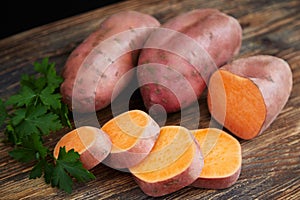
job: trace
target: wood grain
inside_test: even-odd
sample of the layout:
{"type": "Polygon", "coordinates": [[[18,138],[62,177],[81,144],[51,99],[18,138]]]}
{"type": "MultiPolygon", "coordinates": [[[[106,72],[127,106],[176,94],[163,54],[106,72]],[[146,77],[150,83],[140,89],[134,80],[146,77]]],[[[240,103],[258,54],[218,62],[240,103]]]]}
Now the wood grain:
{"type": "MultiPolygon", "coordinates": [[[[260,54],[267,54],[277,56],[284,59],[290,64],[293,74],[293,89],[288,102],[278,117],[264,133],[256,138],[249,141],[240,140],[242,146],[243,160],[241,175],[237,183],[228,189],[220,190],[210,190],[187,187],[179,191],[157,199],[296,199],[300,199],[300,65],[300,0],[243,1],[231,0],[224,1],[213,0],[209,1],[199,0],[147,0],[143,1],[135,0],[129,0],[32,29],[28,31],[0,40],[0,97],[5,99],[17,91],[21,74],[26,73],[33,74],[32,63],[48,56],[50,60],[56,63],[57,70],[61,71],[66,60],[71,51],[88,35],[95,30],[106,16],[124,10],[136,10],[153,15],[162,23],[179,14],[197,8],[216,8],[237,18],[243,27],[243,42],[240,54],[236,57],[243,57],[260,54]]],[[[130,174],[114,170],[104,165],[100,164],[92,170],[97,179],[84,184],[75,183],[73,194],[69,195],[45,184],[42,179],[31,180],[27,179],[33,163],[20,164],[9,157],[7,152],[13,148],[4,143],[0,143],[0,199],[153,199],[144,194],[137,186],[130,174]]],[[[206,106],[206,99],[204,94],[199,101],[201,113],[200,128],[207,127],[211,119],[206,106]]],[[[65,128],[46,138],[46,144],[53,148],[58,139],[70,129],[65,128]]],[[[140,95],[137,90],[133,95],[130,101],[130,108],[144,109],[140,95]]],[[[97,113],[101,125],[112,117],[110,106],[97,113]]],[[[166,124],[179,125],[181,118],[180,113],[175,113],[168,116],[166,124]]],[[[188,123],[193,121],[193,111],[191,108],[183,120],[188,123]]],[[[3,128],[0,134],[1,141],[4,137],[3,128]]],[[[121,105],[128,102],[120,102],[121,105]]]]}

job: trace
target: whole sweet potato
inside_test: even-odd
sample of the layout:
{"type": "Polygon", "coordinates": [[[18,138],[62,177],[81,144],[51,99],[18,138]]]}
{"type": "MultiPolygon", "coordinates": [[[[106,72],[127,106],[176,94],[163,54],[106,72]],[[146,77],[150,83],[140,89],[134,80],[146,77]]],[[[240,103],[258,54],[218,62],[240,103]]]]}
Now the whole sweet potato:
{"type": "Polygon", "coordinates": [[[222,124],[235,135],[243,139],[252,139],[268,128],[283,108],[287,101],[290,95],[292,87],[292,72],[287,62],[280,58],[274,56],[264,55],[260,55],[238,59],[222,67],[211,76],[208,88],[208,104],[209,110],[212,115],[218,122],[222,124]]]}
{"type": "Polygon", "coordinates": [[[124,74],[137,65],[137,49],[141,47],[151,31],[151,27],[156,27],[160,25],[156,19],[149,15],[134,11],[124,11],[115,14],[104,20],[96,31],[92,33],[71,53],[66,62],[62,74],[64,81],[61,86],[61,93],[63,97],[63,101],[72,109],[81,112],[90,112],[101,109],[109,105],[112,100],[112,96],[113,90],[117,90],[116,94],[122,90],[130,80],[128,79],[122,79],[121,87],[116,89],[114,87],[124,74]]]}
{"type": "Polygon", "coordinates": [[[161,28],[152,32],[145,44],[139,58],[139,66],[137,70],[138,81],[141,87],[140,89],[145,105],[148,109],[155,104],[159,104],[163,106],[167,112],[175,112],[189,105],[198,99],[205,88],[210,75],[219,67],[232,59],[232,57],[238,53],[241,45],[242,31],[241,27],[236,19],[215,9],[198,9],[183,14],[171,19],[161,26],[161,28]]]}

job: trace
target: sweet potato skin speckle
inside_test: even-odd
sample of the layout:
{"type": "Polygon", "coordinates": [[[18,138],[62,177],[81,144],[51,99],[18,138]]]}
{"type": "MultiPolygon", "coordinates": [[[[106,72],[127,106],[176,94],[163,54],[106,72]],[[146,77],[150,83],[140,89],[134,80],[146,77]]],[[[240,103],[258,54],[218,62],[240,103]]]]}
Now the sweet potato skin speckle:
{"type": "Polygon", "coordinates": [[[138,67],[137,72],[138,79],[141,86],[140,90],[144,101],[145,106],[149,109],[152,105],[159,104],[163,106],[168,113],[175,112],[188,106],[199,98],[205,88],[211,73],[234,57],[240,51],[242,36],[242,30],[240,25],[236,19],[215,9],[201,9],[194,10],[171,19],[161,26],[164,30],[160,30],[152,32],[145,44],[146,48],[143,49],[139,57],[139,66],[144,65],[149,65],[149,67],[138,67]],[[184,37],[174,33],[176,32],[182,33],[187,37],[191,40],[185,40],[184,37]],[[164,50],[165,47],[170,47],[173,52],[164,50]],[[150,47],[156,45],[163,48],[158,49],[150,47]],[[159,94],[157,92],[159,88],[163,88],[159,94]],[[197,43],[199,48],[195,49],[195,43],[197,43]],[[163,33],[168,29],[170,33],[163,33]]]}
{"type": "Polygon", "coordinates": [[[114,88],[118,82],[130,69],[136,66],[137,62],[138,50],[133,49],[139,48],[147,37],[153,27],[157,27],[161,24],[152,16],[135,11],[122,11],[107,18],[101,23],[99,28],[92,33],[79,45],[72,51],[65,64],[62,75],[65,81],[61,84],[60,91],[64,101],[71,110],[75,110],[79,112],[91,112],[99,110],[110,104],[113,99],[112,94],[115,89],[116,95],[130,82],[131,78],[130,76],[121,83],[119,83],[120,88],[114,88]],[[131,30],[135,28],[143,28],[147,28],[133,34],[131,30]]]}

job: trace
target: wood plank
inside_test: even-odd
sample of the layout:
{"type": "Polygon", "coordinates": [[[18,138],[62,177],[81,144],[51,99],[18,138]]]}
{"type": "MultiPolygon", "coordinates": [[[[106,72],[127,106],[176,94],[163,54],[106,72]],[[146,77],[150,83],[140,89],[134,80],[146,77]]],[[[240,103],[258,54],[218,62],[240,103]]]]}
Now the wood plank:
{"type": "MultiPolygon", "coordinates": [[[[300,1],[296,0],[282,1],[278,0],[266,1],[241,1],[233,0],[229,1],[179,0],[157,0],[149,1],[129,0],[52,23],[0,40],[0,97],[5,99],[17,91],[21,74],[26,73],[33,74],[32,63],[48,56],[56,64],[58,71],[62,70],[64,62],[72,50],[90,33],[97,28],[103,19],[107,16],[123,10],[136,10],[153,15],[162,23],[179,14],[197,8],[216,8],[237,18],[243,27],[243,42],[241,52],[237,57],[243,57],[260,54],[269,54],[283,58],[290,64],[293,74],[294,85],[289,101],[275,121],[263,134],[252,140],[248,141],[240,140],[243,153],[243,162],[241,175],[236,184],[226,190],[210,190],[187,187],[179,191],[158,199],[263,199],[297,199],[300,195],[300,68],[300,1]]],[[[73,193],[69,195],[45,184],[42,179],[28,180],[28,173],[32,167],[32,163],[20,164],[9,157],[7,152],[13,148],[1,142],[0,147],[0,198],[8,199],[152,199],[142,192],[129,174],[118,171],[101,164],[92,170],[97,179],[84,184],[76,183],[73,193]]],[[[207,127],[211,119],[206,106],[206,98],[204,94],[199,101],[201,113],[200,128],[207,127]]],[[[61,136],[70,130],[65,128],[46,137],[46,143],[52,148],[61,136]]],[[[101,125],[112,117],[111,109],[108,107],[97,113],[101,125]]],[[[144,109],[139,93],[135,92],[129,107],[144,109]]],[[[168,116],[167,124],[180,125],[180,113],[175,113],[168,116]]],[[[186,123],[193,123],[193,110],[189,109],[184,119],[186,123]]],[[[0,132],[0,139],[4,138],[3,131],[0,132]]],[[[125,105],[127,101],[119,103],[125,105]]]]}

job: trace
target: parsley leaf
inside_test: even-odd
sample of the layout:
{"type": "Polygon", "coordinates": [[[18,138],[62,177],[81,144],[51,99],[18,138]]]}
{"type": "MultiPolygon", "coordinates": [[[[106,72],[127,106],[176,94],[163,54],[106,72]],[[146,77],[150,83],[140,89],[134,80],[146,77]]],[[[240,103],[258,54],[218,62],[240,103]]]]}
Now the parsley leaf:
{"type": "Polygon", "coordinates": [[[52,163],[48,163],[45,159],[41,159],[33,168],[30,173],[29,178],[31,179],[40,178],[44,173],[44,178],[46,183],[49,184],[51,181],[52,174],[54,169],[54,165],[52,163]]]}
{"type": "Polygon", "coordinates": [[[65,147],[61,147],[60,150],[58,158],[56,161],[56,165],[53,172],[52,180],[51,182],[52,186],[57,186],[67,192],[70,193],[72,192],[72,188],[73,184],[72,179],[69,177],[71,176],[81,182],[90,180],[95,179],[95,176],[83,167],[82,164],[79,159],[80,155],[72,149],[70,151],[66,152],[65,147]]]}
{"type": "Polygon", "coordinates": [[[31,179],[40,178],[43,174],[44,164],[45,166],[46,161],[43,159],[39,161],[33,168],[30,173],[29,178],[31,179]]]}
{"type": "Polygon", "coordinates": [[[44,178],[46,183],[49,184],[51,183],[51,180],[53,175],[54,167],[53,163],[51,163],[45,162],[44,167],[43,165],[44,169],[44,178]]]}
{"type": "Polygon", "coordinates": [[[42,133],[42,134],[46,135],[50,133],[51,131],[55,131],[61,129],[62,127],[57,115],[52,113],[46,113],[47,111],[45,107],[41,106],[37,106],[37,107],[32,108],[32,111],[30,115],[25,119],[27,122],[31,124],[32,128],[34,128],[34,126],[39,129],[42,133]]]}
{"type": "Polygon", "coordinates": [[[46,158],[48,151],[49,151],[47,147],[44,146],[40,136],[37,134],[31,134],[30,136],[23,140],[23,146],[28,148],[32,148],[35,152],[36,158],[37,160],[41,158],[44,159],[46,158]]]}
{"type": "Polygon", "coordinates": [[[35,159],[35,151],[33,149],[29,148],[22,147],[20,148],[16,148],[13,150],[9,152],[9,155],[15,159],[21,162],[27,162],[31,161],[35,159]]]}
{"type": "Polygon", "coordinates": [[[63,81],[63,79],[59,76],[57,76],[56,72],[53,65],[51,65],[49,69],[47,75],[46,73],[46,77],[48,85],[49,86],[51,86],[55,88],[59,87],[60,85],[63,81]]]}
{"type": "Polygon", "coordinates": [[[53,94],[53,93],[55,89],[50,87],[47,87],[43,90],[42,91],[40,95],[40,98],[43,104],[47,106],[49,106],[55,109],[59,109],[61,107],[61,103],[60,101],[61,95],[56,93],[53,94]]]}
{"type": "Polygon", "coordinates": [[[55,64],[53,63],[49,63],[49,59],[48,58],[44,58],[41,63],[37,62],[34,63],[34,67],[36,71],[42,74],[47,81],[48,86],[54,87],[55,88],[59,87],[60,83],[62,83],[63,79],[59,76],[57,76],[55,68],[55,64]]]}
{"type": "Polygon", "coordinates": [[[12,124],[14,127],[15,125],[15,130],[18,141],[27,136],[35,133],[44,135],[48,134],[52,131],[60,130],[58,129],[62,128],[62,126],[59,120],[59,119],[58,115],[51,113],[47,113],[47,107],[41,105],[35,106],[37,107],[32,106],[29,108],[24,108],[17,110],[13,113],[13,117],[11,118],[12,124]]]}
{"type": "Polygon", "coordinates": [[[54,64],[50,64],[51,66],[50,68],[49,65],[49,58],[45,58],[41,61],[43,62],[34,62],[34,67],[35,71],[36,71],[44,75],[46,75],[48,71],[48,69],[54,67],[54,64]]]}
{"type": "Polygon", "coordinates": [[[27,75],[22,75],[20,83],[22,86],[26,86],[31,88],[37,93],[38,93],[46,87],[47,83],[47,81],[44,76],[38,77],[33,76],[35,75],[30,76],[26,74],[27,75]]]}
{"type": "Polygon", "coordinates": [[[15,159],[21,162],[28,162],[34,160],[45,159],[47,155],[48,151],[48,147],[47,149],[43,144],[39,135],[35,133],[23,138],[21,147],[18,147],[13,150],[9,152],[9,155],[13,157],[15,159]]]}
{"type": "Polygon", "coordinates": [[[56,186],[69,193],[72,193],[72,189],[73,183],[71,177],[69,176],[68,175],[64,169],[60,164],[57,164],[55,168],[54,169],[51,181],[52,188],[56,186]]]}
{"type": "Polygon", "coordinates": [[[5,121],[8,116],[4,103],[1,98],[0,101],[0,115],[1,113],[0,118],[0,128],[4,123],[5,121]]]}
{"type": "Polygon", "coordinates": [[[24,87],[21,87],[21,92],[18,94],[12,96],[6,101],[6,105],[15,105],[19,107],[20,107],[24,105],[28,106],[29,105],[32,103],[37,95],[35,93],[32,89],[26,86],[22,86],[24,87]]]}
{"type": "Polygon", "coordinates": [[[13,114],[13,117],[11,119],[12,125],[15,126],[19,125],[22,121],[23,120],[25,119],[26,115],[26,109],[20,109],[16,110],[13,114]]]}

